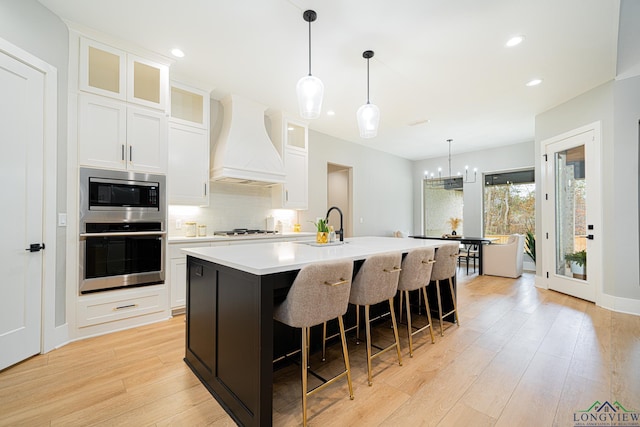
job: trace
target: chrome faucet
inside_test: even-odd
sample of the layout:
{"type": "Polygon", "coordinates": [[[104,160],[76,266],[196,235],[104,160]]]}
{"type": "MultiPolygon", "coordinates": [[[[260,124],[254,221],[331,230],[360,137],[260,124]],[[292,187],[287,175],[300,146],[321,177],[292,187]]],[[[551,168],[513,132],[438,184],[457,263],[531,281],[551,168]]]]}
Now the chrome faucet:
{"type": "Polygon", "coordinates": [[[328,223],[329,217],[330,214],[332,210],[337,210],[340,216],[340,227],[338,231],[336,231],[336,234],[339,234],[340,238],[339,238],[342,243],[344,240],[343,218],[343,214],[341,210],[341,209],[336,206],[334,206],[329,208],[326,215],[325,222],[328,223]]]}

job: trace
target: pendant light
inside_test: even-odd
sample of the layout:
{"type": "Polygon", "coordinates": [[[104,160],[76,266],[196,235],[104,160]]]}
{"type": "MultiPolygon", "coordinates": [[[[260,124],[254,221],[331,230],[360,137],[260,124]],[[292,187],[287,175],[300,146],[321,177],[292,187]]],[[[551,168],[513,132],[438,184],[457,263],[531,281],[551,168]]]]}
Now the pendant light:
{"type": "Polygon", "coordinates": [[[374,51],[368,50],[363,52],[363,56],[367,61],[367,103],[360,107],[357,112],[357,118],[360,135],[363,138],[372,138],[376,136],[380,117],[380,113],[379,108],[375,105],[370,103],[369,96],[369,59],[374,56],[374,51]]]}
{"type": "Polygon", "coordinates": [[[306,10],[303,14],[303,19],[309,23],[309,74],[301,78],[297,84],[297,93],[300,115],[306,119],[313,119],[318,118],[320,114],[324,89],[324,86],[321,80],[311,75],[311,22],[315,21],[317,17],[316,11],[310,10],[306,10]]]}

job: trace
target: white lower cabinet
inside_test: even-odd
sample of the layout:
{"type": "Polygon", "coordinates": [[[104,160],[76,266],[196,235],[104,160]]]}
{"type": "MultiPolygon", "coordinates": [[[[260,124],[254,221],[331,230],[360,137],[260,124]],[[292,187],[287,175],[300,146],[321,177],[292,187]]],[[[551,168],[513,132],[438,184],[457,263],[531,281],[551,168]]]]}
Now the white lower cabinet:
{"type": "Polygon", "coordinates": [[[163,312],[167,310],[167,285],[150,286],[85,295],[79,297],[77,304],[77,323],[80,328],[109,323],[163,312]]]}

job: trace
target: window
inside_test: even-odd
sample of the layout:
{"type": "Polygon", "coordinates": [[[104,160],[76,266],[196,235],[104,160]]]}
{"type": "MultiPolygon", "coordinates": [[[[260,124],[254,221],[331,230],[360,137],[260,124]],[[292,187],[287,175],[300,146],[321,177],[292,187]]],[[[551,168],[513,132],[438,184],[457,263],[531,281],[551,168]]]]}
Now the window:
{"type": "MultiPolygon", "coordinates": [[[[463,191],[461,179],[448,179],[433,185],[434,180],[423,180],[424,207],[423,211],[424,215],[424,227],[423,234],[429,236],[441,236],[452,232],[449,222],[450,218],[463,218],[463,191]]],[[[464,222],[456,230],[457,234],[463,235],[464,222]]]]}
{"type": "Polygon", "coordinates": [[[535,233],[535,181],[533,169],[490,174],[484,174],[484,237],[498,238],[500,242],[506,242],[508,235],[515,233],[524,234],[528,231],[535,233]]]}

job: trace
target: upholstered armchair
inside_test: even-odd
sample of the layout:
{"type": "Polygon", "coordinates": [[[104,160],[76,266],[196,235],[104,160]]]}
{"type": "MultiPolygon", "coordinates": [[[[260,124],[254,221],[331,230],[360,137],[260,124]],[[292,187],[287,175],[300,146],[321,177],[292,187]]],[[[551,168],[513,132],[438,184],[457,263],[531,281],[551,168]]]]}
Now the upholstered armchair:
{"type": "Polygon", "coordinates": [[[524,241],[524,236],[519,234],[513,234],[508,237],[507,243],[503,244],[490,244],[483,247],[483,274],[488,275],[516,278],[521,276],[523,271],[524,241]]]}

